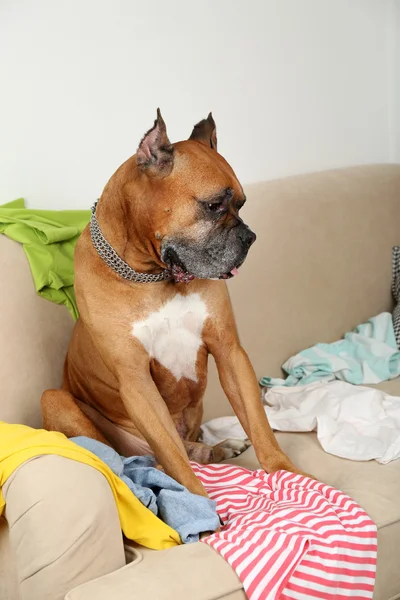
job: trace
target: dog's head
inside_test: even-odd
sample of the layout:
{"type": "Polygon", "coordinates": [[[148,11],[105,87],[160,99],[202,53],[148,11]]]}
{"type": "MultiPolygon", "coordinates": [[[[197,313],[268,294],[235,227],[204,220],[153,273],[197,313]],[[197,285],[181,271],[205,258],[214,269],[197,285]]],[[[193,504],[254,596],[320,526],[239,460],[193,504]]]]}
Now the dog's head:
{"type": "Polygon", "coordinates": [[[256,237],[239,216],[239,212],[246,200],[242,188],[231,167],[217,151],[216,127],[212,115],[197,124],[188,140],[171,144],[168,138],[164,122],[159,111],[154,126],[145,134],[133,159],[135,163],[134,177],[124,184],[124,194],[136,206],[135,215],[141,222],[141,231],[149,236],[152,249],[163,264],[170,268],[176,281],[187,281],[193,278],[218,279],[227,279],[233,276],[246,258],[249,249],[256,237]]]}

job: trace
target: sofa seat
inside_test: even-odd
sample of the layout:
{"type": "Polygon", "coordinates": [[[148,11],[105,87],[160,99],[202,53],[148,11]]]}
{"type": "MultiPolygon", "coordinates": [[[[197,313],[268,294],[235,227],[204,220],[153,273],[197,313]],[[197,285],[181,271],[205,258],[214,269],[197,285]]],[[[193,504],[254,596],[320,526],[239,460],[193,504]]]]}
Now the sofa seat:
{"type": "MultiPolygon", "coordinates": [[[[316,433],[291,433],[277,432],[277,438],[282,448],[294,462],[323,482],[341,490],[356,500],[376,523],[378,530],[378,563],[374,600],[393,600],[400,597],[396,593],[400,588],[400,576],[398,548],[400,539],[400,459],[381,466],[375,461],[361,462],[351,461],[327,454],[319,444],[316,433]]],[[[210,547],[197,543],[159,552],[136,547],[136,558],[131,564],[116,572],[78,587],[67,595],[67,600],[109,600],[111,591],[114,600],[122,600],[126,598],[167,600],[169,598],[198,600],[242,600],[246,598],[239,580],[224,560],[210,547]],[[186,581],[184,574],[186,569],[190,569],[191,577],[186,581]],[[153,581],[150,574],[157,571],[157,579],[153,581]]],[[[227,462],[250,469],[258,469],[259,465],[252,446],[245,453],[227,462]]],[[[374,386],[400,398],[400,378],[374,386]]]]}

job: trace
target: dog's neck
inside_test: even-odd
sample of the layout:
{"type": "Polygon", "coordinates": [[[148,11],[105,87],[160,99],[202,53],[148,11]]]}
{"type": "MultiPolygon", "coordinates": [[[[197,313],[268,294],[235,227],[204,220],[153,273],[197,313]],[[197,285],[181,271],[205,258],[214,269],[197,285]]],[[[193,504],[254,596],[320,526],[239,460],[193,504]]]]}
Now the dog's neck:
{"type": "Polygon", "coordinates": [[[139,273],[160,273],[165,267],[161,261],[156,250],[151,241],[150,236],[143,236],[143,227],[148,227],[149,223],[143,223],[137,214],[141,213],[143,218],[143,211],[136,211],[135,203],[125,197],[116,173],[107,184],[97,205],[96,216],[99,226],[105,238],[119,256],[133,269],[139,273]]]}

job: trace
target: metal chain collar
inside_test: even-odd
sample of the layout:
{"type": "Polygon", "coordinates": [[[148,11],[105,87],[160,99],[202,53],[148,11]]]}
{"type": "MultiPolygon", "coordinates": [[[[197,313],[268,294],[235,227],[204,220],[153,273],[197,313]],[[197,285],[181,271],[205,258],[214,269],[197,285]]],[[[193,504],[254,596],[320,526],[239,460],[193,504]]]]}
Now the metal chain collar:
{"type": "Polygon", "coordinates": [[[99,255],[105,263],[121,277],[129,281],[133,281],[139,283],[145,283],[158,282],[170,279],[171,275],[168,269],[156,274],[146,273],[138,273],[125,262],[116,252],[105,238],[100,228],[96,218],[96,209],[98,202],[95,202],[92,208],[92,215],[90,221],[90,233],[93,245],[99,255]]]}

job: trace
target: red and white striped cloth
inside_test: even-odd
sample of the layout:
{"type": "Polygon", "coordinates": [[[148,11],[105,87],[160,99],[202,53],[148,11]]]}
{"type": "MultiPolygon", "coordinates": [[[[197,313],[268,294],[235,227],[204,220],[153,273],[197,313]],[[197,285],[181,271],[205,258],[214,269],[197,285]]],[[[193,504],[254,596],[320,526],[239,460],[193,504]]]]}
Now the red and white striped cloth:
{"type": "Polygon", "coordinates": [[[372,598],[375,578],[377,549],[377,534],[375,524],[354,500],[332,487],[306,477],[283,471],[268,474],[261,470],[253,471],[230,465],[203,465],[192,463],[193,469],[203,483],[210,497],[217,501],[217,510],[224,524],[222,531],[202,540],[221,554],[236,572],[242,583],[249,600],[343,600],[347,599],[358,600],[372,598]]]}

